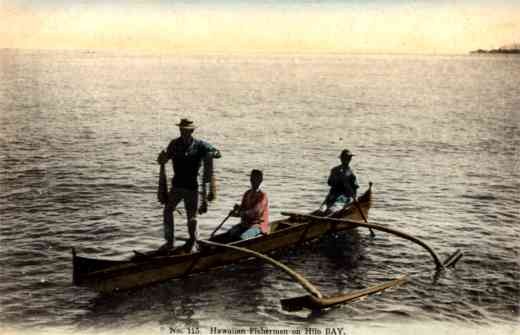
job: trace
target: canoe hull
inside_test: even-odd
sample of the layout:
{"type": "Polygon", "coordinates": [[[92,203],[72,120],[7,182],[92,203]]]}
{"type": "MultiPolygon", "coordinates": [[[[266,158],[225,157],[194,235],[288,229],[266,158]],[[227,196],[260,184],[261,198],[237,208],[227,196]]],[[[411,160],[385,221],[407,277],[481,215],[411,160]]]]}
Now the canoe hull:
{"type": "MultiPolygon", "coordinates": [[[[238,251],[215,248],[203,248],[202,251],[191,254],[164,256],[145,257],[134,260],[110,261],[77,256],[73,250],[73,280],[75,285],[89,287],[101,293],[108,293],[116,291],[126,290],[206,271],[214,268],[231,264],[246,260],[250,257],[238,251]]],[[[314,240],[329,232],[342,231],[352,229],[356,227],[355,221],[360,221],[362,217],[357,208],[351,208],[341,213],[341,218],[352,220],[354,222],[337,224],[328,222],[314,221],[308,218],[299,218],[295,216],[280,220],[271,223],[272,233],[251,239],[234,242],[233,245],[253,250],[265,254],[293,247],[297,247],[307,241],[314,240]]],[[[371,189],[359,198],[359,204],[366,218],[371,204],[371,189]]]]}

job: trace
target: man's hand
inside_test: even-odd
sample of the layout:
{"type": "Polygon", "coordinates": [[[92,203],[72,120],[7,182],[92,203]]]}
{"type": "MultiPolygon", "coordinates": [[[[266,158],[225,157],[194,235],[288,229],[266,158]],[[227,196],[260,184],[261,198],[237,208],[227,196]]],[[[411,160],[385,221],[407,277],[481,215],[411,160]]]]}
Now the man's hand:
{"type": "Polygon", "coordinates": [[[235,204],[231,212],[231,216],[236,217],[240,217],[240,210],[241,208],[239,204],[235,204]]]}
{"type": "Polygon", "coordinates": [[[168,161],[167,153],[164,150],[160,152],[157,158],[157,160],[158,164],[163,165],[168,161]]]}
{"type": "Polygon", "coordinates": [[[221,158],[221,154],[219,150],[214,150],[212,153],[212,157],[217,159],[221,158]]]}
{"type": "Polygon", "coordinates": [[[201,215],[207,212],[208,208],[208,204],[206,200],[203,200],[200,206],[198,211],[201,215]]]}

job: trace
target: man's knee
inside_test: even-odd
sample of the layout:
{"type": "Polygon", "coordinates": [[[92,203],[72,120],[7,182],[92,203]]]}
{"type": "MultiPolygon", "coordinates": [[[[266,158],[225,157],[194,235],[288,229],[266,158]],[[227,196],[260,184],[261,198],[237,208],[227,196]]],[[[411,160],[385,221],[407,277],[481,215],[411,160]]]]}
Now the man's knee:
{"type": "Polygon", "coordinates": [[[174,205],[169,202],[167,202],[164,207],[164,211],[167,212],[172,212],[176,209],[176,205],[174,205]]]}
{"type": "Polygon", "coordinates": [[[191,208],[186,208],[186,214],[188,222],[194,220],[196,221],[197,217],[197,210],[196,208],[194,209],[190,207],[191,208]]]}

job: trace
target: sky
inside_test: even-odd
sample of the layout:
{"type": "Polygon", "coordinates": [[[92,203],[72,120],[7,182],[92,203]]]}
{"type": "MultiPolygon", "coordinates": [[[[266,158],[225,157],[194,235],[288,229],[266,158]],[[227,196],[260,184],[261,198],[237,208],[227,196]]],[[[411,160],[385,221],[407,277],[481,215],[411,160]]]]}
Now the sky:
{"type": "Polygon", "coordinates": [[[152,0],[129,1],[18,0],[0,1],[0,48],[49,49],[129,50],[156,53],[382,53],[463,54],[478,48],[489,49],[520,42],[520,0],[437,1],[373,0],[327,0],[323,1],[297,0],[261,1],[219,0],[178,1],[152,0]]]}

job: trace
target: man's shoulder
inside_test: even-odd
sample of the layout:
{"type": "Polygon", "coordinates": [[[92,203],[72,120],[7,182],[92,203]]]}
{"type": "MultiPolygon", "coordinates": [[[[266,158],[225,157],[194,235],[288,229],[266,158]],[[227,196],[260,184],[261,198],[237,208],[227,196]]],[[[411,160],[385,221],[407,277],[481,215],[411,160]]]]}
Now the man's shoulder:
{"type": "Polygon", "coordinates": [[[176,138],[172,140],[171,140],[168,145],[167,150],[169,152],[173,151],[178,145],[179,141],[180,138],[176,138]]]}
{"type": "Polygon", "coordinates": [[[204,140],[200,139],[198,139],[194,138],[194,144],[201,147],[208,149],[216,149],[210,143],[204,140]]]}
{"type": "Polygon", "coordinates": [[[196,146],[201,147],[205,147],[203,148],[211,146],[209,143],[201,139],[193,138],[193,144],[196,146]]]}
{"type": "Polygon", "coordinates": [[[220,151],[217,149],[212,145],[210,143],[200,139],[194,139],[194,144],[196,148],[206,154],[209,153],[213,153],[213,157],[216,158],[220,158],[220,151]]]}
{"type": "Polygon", "coordinates": [[[331,173],[336,173],[341,172],[343,167],[342,165],[337,165],[339,166],[336,166],[331,169],[331,173]]]}
{"type": "Polygon", "coordinates": [[[169,146],[173,146],[178,144],[180,142],[181,138],[179,137],[177,138],[175,138],[170,141],[169,146]]]}
{"type": "Polygon", "coordinates": [[[248,190],[244,192],[244,196],[246,196],[250,194],[257,194],[263,197],[267,197],[267,193],[261,189],[260,189],[256,191],[252,189],[248,189],[248,190]]]}
{"type": "Polygon", "coordinates": [[[259,194],[265,197],[267,197],[267,193],[261,189],[257,191],[259,192],[259,194]]]}
{"type": "MultiPolygon", "coordinates": [[[[199,139],[193,138],[193,141],[191,145],[189,146],[197,148],[203,148],[207,146],[211,146],[206,142],[204,141],[199,139]]],[[[177,138],[173,139],[169,144],[170,147],[180,147],[185,148],[186,146],[182,140],[181,136],[177,138]]]]}

